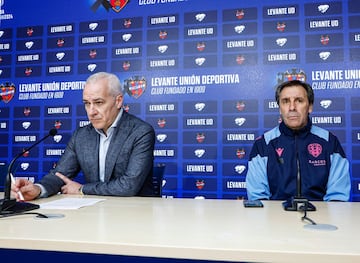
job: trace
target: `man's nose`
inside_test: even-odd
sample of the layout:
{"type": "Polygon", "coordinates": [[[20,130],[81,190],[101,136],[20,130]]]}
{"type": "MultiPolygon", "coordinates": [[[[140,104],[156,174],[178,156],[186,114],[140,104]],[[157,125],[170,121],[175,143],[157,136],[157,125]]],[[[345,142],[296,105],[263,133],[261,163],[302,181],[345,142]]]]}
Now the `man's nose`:
{"type": "Polygon", "coordinates": [[[296,101],[291,101],[289,107],[290,110],[295,110],[296,107],[295,102],[296,101]]]}
{"type": "Polygon", "coordinates": [[[94,104],[90,104],[88,108],[88,113],[91,114],[95,114],[97,112],[96,108],[94,104]]]}

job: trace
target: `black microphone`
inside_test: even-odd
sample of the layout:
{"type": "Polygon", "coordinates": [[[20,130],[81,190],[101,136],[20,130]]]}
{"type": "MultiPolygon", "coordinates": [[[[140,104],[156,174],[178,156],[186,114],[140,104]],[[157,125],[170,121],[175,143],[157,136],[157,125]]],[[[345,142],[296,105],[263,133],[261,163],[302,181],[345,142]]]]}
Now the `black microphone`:
{"type": "Polygon", "coordinates": [[[8,167],[5,182],[5,186],[4,199],[0,199],[0,215],[18,214],[36,209],[40,207],[39,205],[26,202],[16,202],[16,199],[11,199],[11,187],[12,169],[14,164],[17,159],[21,157],[25,153],[29,151],[40,143],[46,139],[51,136],[55,136],[57,133],[57,129],[53,128],[49,132],[46,136],[29,147],[25,149],[20,153],[15,156],[10,163],[8,167]]]}
{"type": "Polygon", "coordinates": [[[302,192],[301,187],[302,187],[301,178],[301,171],[300,166],[299,155],[297,145],[297,135],[295,136],[295,140],[296,154],[295,152],[296,158],[297,171],[296,182],[296,195],[287,200],[283,202],[283,208],[287,211],[315,211],[316,207],[312,204],[310,203],[308,199],[302,196],[302,192]]]}

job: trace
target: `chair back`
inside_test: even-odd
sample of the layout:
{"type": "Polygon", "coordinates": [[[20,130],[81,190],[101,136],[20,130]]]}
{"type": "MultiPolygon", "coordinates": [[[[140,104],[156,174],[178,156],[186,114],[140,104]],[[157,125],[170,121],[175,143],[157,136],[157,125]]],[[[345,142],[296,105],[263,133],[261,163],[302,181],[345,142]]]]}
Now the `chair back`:
{"type": "Polygon", "coordinates": [[[153,170],[153,184],[155,196],[161,197],[162,195],[162,185],[164,173],[165,167],[165,165],[154,165],[153,170]]]}

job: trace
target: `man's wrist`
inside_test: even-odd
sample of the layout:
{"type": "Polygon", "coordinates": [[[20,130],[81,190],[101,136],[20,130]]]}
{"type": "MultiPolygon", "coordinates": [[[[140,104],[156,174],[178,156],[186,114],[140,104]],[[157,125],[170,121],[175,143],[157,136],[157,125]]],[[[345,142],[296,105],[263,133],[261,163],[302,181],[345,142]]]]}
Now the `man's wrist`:
{"type": "Polygon", "coordinates": [[[39,188],[39,193],[34,199],[42,198],[43,197],[47,197],[47,192],[43,185],[37,183],[33,184],[39,188]]]}

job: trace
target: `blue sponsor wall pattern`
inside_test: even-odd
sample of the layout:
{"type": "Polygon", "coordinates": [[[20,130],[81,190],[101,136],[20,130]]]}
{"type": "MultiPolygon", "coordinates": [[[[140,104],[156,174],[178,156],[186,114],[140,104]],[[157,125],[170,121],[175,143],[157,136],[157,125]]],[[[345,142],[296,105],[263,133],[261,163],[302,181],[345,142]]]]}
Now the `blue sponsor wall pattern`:
{"type": "MultiPolygon", "coordinates": [[[[16,163],[16,176],[37,180],[56,164],[63,152],[73,130],[89,123],[81,101],[84,82],[90,74],[100,71],[109,71],[118,75],[126,90],[124,109],[151,123],[156,131],[155,164],[166,164],[162,193],[167,197],[235,199],[246,197],[247,158],[255,138],[278,123],[278,108],[274,99],[274,88],[279,82],[295,78],[308,81],[314,87],[316,99],[312,119],[314,123],[330,130],[338,136],[351,163],[352,187],[352,201],[360,201],[360,2],[355,0],[341,1],[280,1],[154,0],[108,1],[102,0],[64,1],[17,1],[3,0],[0,7],[0,78],[1,90],[0,113],[0,161],[4,175],[6,166],[16,154],[43,137],[55,126],[59,133],[53,138],[48,138],[16,163]]],[[[77,180],[82,181],[81,173],[77,180]]]]}

